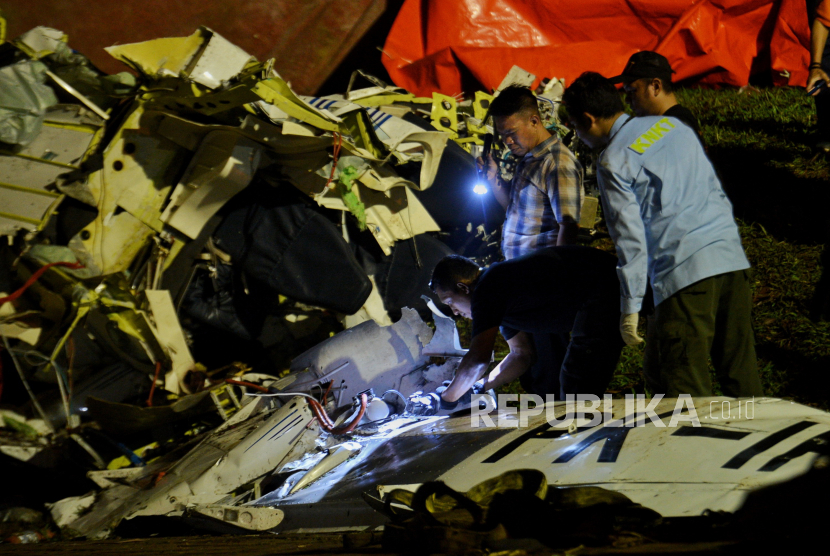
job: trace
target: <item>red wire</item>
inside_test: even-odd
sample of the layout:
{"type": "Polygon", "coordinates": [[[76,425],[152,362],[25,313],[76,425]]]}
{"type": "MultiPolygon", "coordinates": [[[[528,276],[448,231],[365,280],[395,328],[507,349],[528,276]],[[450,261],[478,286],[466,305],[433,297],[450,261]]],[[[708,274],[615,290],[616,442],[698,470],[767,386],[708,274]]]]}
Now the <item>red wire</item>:
{"type": "Polygon", "coordinates": [[[342,144],[342,135],[338,132],[333,132],[333,157],[332,166],[331,170],[330,175],[326,183],[326,189],[332,183],[342,144]]]}
{"type": "Polygon", "coordinates": [[[366,394],[361,394],[361,403],[359,411],[357,415],[347,426],[331,430],[331,434],[343,434],[352,431],[358,425],[364,414],[368,404],[368,400],[366,394]]]}
{"type": "Polygon", "coordinates": [[[149,395],[147,402],[147,407],[152,407],[152,400],[154,392],[158,378],[161,368],[161,363],[159,360],[156,364],[154,376],[149,395]]]}
{"type": "MultiPolygon", "coordinates": [[[[347,425],[340,427],[335,427],[331,419],[322,405],[314,398],[306,398],[308,403],[311,408],[313,413],[320,423],[321,427],[324,430],[333,434],[344,434],[351,431],[357,426],[364,414],[368,403],[367,394],[361,394],[361,404],[357,416],[347,425]]],[[[242,386],[258,390],[266,393],[271,391],[266,387],[248,382],[231,379],[225,379],[226,383],[242,386]]],[[[327,395],[333,382],[332,380],[326,393],[327,395]]]]}
{"type": "Polygon", "coordinates": [[[5,297],[0,298],[0,306],[4,303],[16,300],[18,298],[30,287],[49,269],[55,266],[61,266],[73,269],[85,268],[81,263],[57,262],[53,262],[43,266],[31,275],[24,285],[13,293],[5,297]]]}
{"type": "Polygon", "coordinates": [[[327,396],[331,390],[333,384],[333,380],[328,382],[330,383],[329,384],[323,396],[322,401],[322,406],[325,407],[327,400],[327,396]]]}
{"type": "Polygon", "coordinates": [[[227,383],[246,387],[260,391],[266,393],[271,391],[266,387],[249,382],[244,381],[240,381],[232,379],[225,379],[224,381],[227,383]]]}
{"type": "Polygon", "coordinates": [[[322,429],[333,434],[344,434],[353,430],[359,423],[365,412],[368,402],[366,394],[361,394],[361,405],[357,416],[347,425],[340,427],[334,427],[333,423],[323,407],[317,401],[312,398],[307,398],[310,406],[313,412],[320,422],[322,429]]]}

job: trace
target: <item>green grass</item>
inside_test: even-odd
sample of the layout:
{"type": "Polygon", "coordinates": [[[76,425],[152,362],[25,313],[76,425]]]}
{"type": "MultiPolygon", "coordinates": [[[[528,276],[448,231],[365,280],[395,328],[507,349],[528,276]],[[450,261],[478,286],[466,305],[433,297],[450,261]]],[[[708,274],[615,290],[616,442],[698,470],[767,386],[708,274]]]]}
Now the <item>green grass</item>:
{"type": "Polygon", "coordinates": [[[830,322],[812,322],[809,317],[811,299],[821,272],[820,259],[822,244],[830,240],[827,213],[830,201],[830,162],[826,156],[815,152],[815,111],[812,100],[797,88],[770,88],[747,93],[731,90],[686,89],[679,92],[681,102],[698,115],[709,154],[733,203],[746,253],[752,265],[755,280],[753,318],[761,378],[768,394],[830,410],[830,322]]]}
{"type": "MultiPolygon", "coordinates": [[[[810,321],[810,304],[821,270],[819,259],[823,243],[830,241],[827,214],[830,209],[830,163],[824,155],[815,153],[815,112],[812,100],[805,95],[803,89],[770,88],[742,92],[735,90],[684,89],[678,92],[680,102],[698,116],[708,152],[732,201],[747,255],[752,264],[755,282],[753,318],[760,373],[767,394],[830,410],[830,323],[810,321]]],[[[642,376],[642,346],[625,347],[609,390],[616,395],[645,391],[642,376]]],[[[614,250],[608,238],[592,242],[595,247],[614,250]]],[[[498,345],[496,351],[498,361],[507,353],[506,345],[498,345]]],[[[521,392],[521,387],[514,383],[503,388],[504,392],[521,392]]]]}

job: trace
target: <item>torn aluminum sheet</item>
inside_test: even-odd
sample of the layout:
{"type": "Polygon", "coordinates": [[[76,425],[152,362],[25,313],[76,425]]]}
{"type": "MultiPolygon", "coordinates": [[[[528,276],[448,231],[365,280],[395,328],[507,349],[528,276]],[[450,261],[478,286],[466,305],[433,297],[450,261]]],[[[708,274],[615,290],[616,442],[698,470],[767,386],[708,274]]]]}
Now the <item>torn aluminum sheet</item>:
{"type": "Polygon", "coordinates": [[[12,152],[0,152],[0,235],[12,235],[21,229],[31,232],[43,229],[54,213],[62,200],[61,192],[56,192],[52,187],[63,175],[79,170],[81,164],[103,134],[103,120],[83,107],[61,104],[50,107],[44,112],[38,134],[32,138],[27,145],[12,152]]]}
{"type": "Polygon", "coordinates": [[[312,416],[307,404],[298,396],[276,411],[259,413],[242,422],[230,421],[211,433],[194,448],[160,475],[158,469],[154,468],[132,478],[131,482],[103,490],[90,511],[67,525],[67,529],[77,536],[94,536],[104,533],[123,519],[140,515],[162,515],[175,511],[181,511],[189,505],[209,505],[220,503],[236,488],[274,469],[290,451],[310,423],[312,416]],[[154,479],[150,489],[139,487],[145,479],[154,479]]]}
{"type": "Polygon", "coordinates": [[[366,301],[360,309],[353,314],[343,316],[340,321],[344,328],[349,329],[365,322],[373,322],[380,326],[390,326],[392,322],[386,310],[384,303],[377,286],[374,275],[368,275],[370,281],[372,285],[372,289],[366,301]]]}
{"type": "MultiPolygon", "coordinates": [[[[30,345],[36,345],[41,335],[41,327],[28,326],[21,320],[27,315],[18,313],[11,302],[0,305],[0,336],[17,339],[30,345]]],[[[6,296],[10,292],[4,292],[0,291],[0,297],[6,296]]]]}
{"type": "Polygon", "coordinates": [[[261,149],[258,144],[234,133],[222,131],[216,131],[209,134],[204,138],[185,173],[183,180],[175,189],[170,202],[161,217],[162,221],[193,239],[197,237],[206,223],[226,202],[250,183],[258,167],[261,154],[261,149]]]}
{"type": "Polygon", "coordinates": [[[47,503],[46,506],[50,513],[53,520],[58,527],[62,528],[76,520],[92,506],[96,501],[96,497],[94,493],[89,493],[84,495],[74,497],[66,498],[54,503],[47,503]]]}
{"type": "Polygon", "coordinates": [[[166,38],[109,47],[105,49],[112,56],[146,75],[156,77],[188,77],[199,84],[212,89],[218,88],[241,72],[252,57],[241,49],[207,27],[201,27],[189,37],[166,38]]]}
{"type": "Polygon", "coordinates": [[[340,445],[330,448],[328,454],[306,472],[302,477],[291,489],[288,494],[290,495],[304,488],[360,452],[362,445],[356,442],[347,442],[340,445]]]}
{"type": "Polygon", "coordinates": [[[0,69],[0,141],[10,144],[27,145],[37,136],[43,123],[44,114],[48,108],[58,103],[57,98],[51,88],[45,85],[47,67],[39,61],[24,60],[0,69]]]}
{"type": "MultiPolygon", "coordinates": [[[[301,492],[328,476],[360,453],[362,445],[322,431],[319,425],[312,421],[312,414],[305,397],[295,397],[287,391],[311,390],[323,380],[332,380],[331,398],[350,403],[354,395],[370,387],[379,393],[394,389],[404,393],[394,393],[402,397],[422,388],[433,389],[452,376],[455,365],[429,365],[429,359],[421,355],[422,347],[432,336],[432,332],[415,311],[407,309],[400,320],[390,327],[379,327],[372,321],[340,333],[304,355],[301,369],[267,385],[287,393],[278,397],[286,404],[274,411],[275,397],[246,397],[245,405],[185,456],[169,468],[156,465],[149,469],[92,472],[89,476],[104,489],[90,511],[66,526],[77,535],[97,536],[122,519],[142,515],[163,515],[188,509],[215,518],[217,506],[238,505],[250,498],[249,490],[259,498],[259,483],[273,473],[292,474],[284,493],[301,492]],[[138,487],[155,480],[155,486],[149,489],[138,487]],[[151,478],[162,470],[163,476],[151,478]]],[[[373,438],[393,436],[420,422],[418,417],[392,420],[385,418],[362,425],[373,438]]],[[[222,520],[233,524],[233,514],[225,514],[223,509],[222,520]]],[[[243,380],[257,380],[256,374],[239,377],[243,380]]]]}
{"type": "MultiPolygon", "coordinates": [[[[23,229],[32,233],[23,238],[28,260],[80,262],[84,269],[51,272],[35,289],[60,284],[64,295],[47,291],[64,303],[55,322],[72,323],[58,331],[58,347],[48,346],[52,359],[63,359],[73,327],[84,327],[146,379],[158,362],[166,372],[165,388],[174,393],[186,392],[183,377],[194,366],[170,296],[161,290],[162,275],[188,245],[193,247],[188,263],[199,257],[198,237],[206,233],[205,223],[259,171],[280,181],[293,170],[313,175],[313,191],[290,179],[295,186],[318,198],[324,207],[349,210],[340,193],[322,190],[332,166],[331,145],[342,137],[342,162],[360,170],[353,182],[354,197],[368,208],[366,222],[385,254],[391,254],[395,243],[440,228],[412,192],[432,184],[448,138],[442,132],[422,130],[397,118],[385,118],[384,113],[368,104],[389,100],[358,94],[366,107],[347,102],[336,114],[298,97],[267,62],[261,65],[204,27],[191,37],[115,47],[110,51],[139,70],[142,88],[123,102],[112,122],[80,104],[58,105],[46,111],[41,132],[23,151],[0,159],[0,181],[16,187],[0,187],[0,193],[13,192],[0,210],[22,204],[13,214],[26,220],[12,220],[7,233],[23,229]],[[44,236],[54,243],[53,214],[66,195],[88,206],[66,202],[72,221],[63,244],[39,243],[44,236]],[[407,158],[422,163],[418,183],[401,178],[392,165],[407,158]],[[278,126],[263,115],[265,105],[283,118],[278,126]],[[83,214],[76,225],[72,209],[83,214]],[[75,314],[69,308],[73,301],[78,305],[75,314]]],[[[430,384],[434,387],[451,376],[453,365],[433,366],[419,373],[396,363],[386,370],[380,383],[410,390],[430,384]]],[[[67,53],[66,37],[59,31],[38,28],[20,38],[28,53],[54,65],[56,52],[67,53]]],[[[343,318],[348,326],[369,318],[391,324],[378,287],[358,314],[343,318]]],[[[57,364],[66,370],[68,362],[54,360],[38,376],[55,384],[57,364]]],[[[80,411],[86,405],[65,396],[56,412],[80,411]]],[[[395,93],[395,103],[413,95],[395,93]]],[[[421,365],[424,359],[419,352],[411,357],[421,365]]],[[[347,404],[346,388],[336,390],[347,404]]],[[[65,75],[52,65],[55,75],[65,75]]]]}
{"type": "MultiPolygon", "coordinates": [[[[386,255],[390,255],[396,241],[409,239],[423,233],[440,231],[440,228],[408,186],[409,182],[399,177],[386,167],[373,164],[369,161],[357,156],[342,156],[338,161],[334,179],[339,179],[342,172],[351,167],[357,172],[356,180],[358,187],[351,190],[365,208],[366,225],[386,255]],[[392,183],[402,187],[392,186],[392,183]]],[[[320,168],[315,172],[309,172],[308,169],[283,167],[282,172],[296,187],[310,196],[321,206],[334,210],[349,211],[341,195],[336,190],[326,186],[331,170],[330,164],[320,168]]]]}
{"type": "Polygon", "coordinates": [[[428,307],[434,316],[435,332],[432,338],[423,350],[424,355],[436,357],[463,357],[469,350],[461,347],[459,334],[455,322],[452,318],[445,315],[439,310],[432,299],[426,296],[422,296],[428,307]]]}
{"type": "Polygon", "coordinates": [[[148,121],[140,101],[125,118],[118,130],[103,150],[103,168],[64,186],[72,188],[74,198],[97,207],[98,213],[94,220],[72,237],[68,244],[82,263],[96,276],[125,271],[153,235],[163,230],[164,224],[160,219],[162,206],[173,188],[170,178],[171,174],[180,171],[189,159],[189,153],[171,141],[153,132],[156,120],[148,121]]]}
{"type": "Polygon", "coordinates": [[[384,112],[382,108],[377,108],[343,100],[340,94],[323,97],[300,97],[312,106],[326,110],[340,117],[356,110],[365,110],[371,120],[374,131],[380,140],[385,144],[403,161],[418,160],[423,162],[418,188],[424,190],[432,185],[443,150],[449,137],[443,132],[430,132],[403,119],[384,112]]]}
{"type": "Polygon", "coordinates": [[[40,59],[58,50],[60,43],[66,43],[67,37],[62,31],[44,26],[38,26],[26,32],[14,39],[13,43],[19,48],[25,52],[33,59],[40,59]]]}
{"type": "Polygon", "coordinates": [[[195,361],[191,354],[174,306],[168,290],[152,290],[148,289],[144,291],[148,301],[158,337],[170,355],[171,363],[171,368],[166,375],[164,388],[169,392],[178,393],[187,390],[185,383],[186,374],[195,368],[195,361]]]}
{"type": "Polygon", "coordinates": [[[527,87],[531,87],[533,83],[536,79],[535,75],[514,64],[505,76],[496,90],[500,91],[512,85],[517,85],[527,87]]]}
{"type": "Polygon", "coordinates": [[[417,390],[433,390],[452,377],[453,368],[446,368],[439,377],[426,375],[429,359],[423,352],[424,346],[433,338],[433,332],[420,318],[415,310],[404,308],[399,322],[383,328],[373,321],[367,321],[337,334],[295,358],[290,367],[291,373],[274,386],[283,390],[298,392],[308,391],[314,386],[331,380],[340,405],[370,387],[379,395],[389,390],[397,390],[407,395],[417,390]]]}
{"type": "Polygon", "coordinates": [[[241,508],[236,506],[222,505],[194,506],[189,512],[193,515],[202,516],[214,519],[245,529],[255,531],[266,531],[277,527],[284,517],[282,510],[263,507],[249,507],[241,508]]]}

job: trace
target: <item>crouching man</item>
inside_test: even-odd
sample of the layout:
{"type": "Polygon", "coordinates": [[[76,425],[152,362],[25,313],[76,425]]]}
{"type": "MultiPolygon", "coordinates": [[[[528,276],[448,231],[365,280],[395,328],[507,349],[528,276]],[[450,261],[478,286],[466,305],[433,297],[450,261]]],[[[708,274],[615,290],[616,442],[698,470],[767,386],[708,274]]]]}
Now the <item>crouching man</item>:
{"type": "Polygon", "coordinates": [[[527,371],[536,360],[531,333],[570,333],[571,338],[563,359],[540,371],[559,374],[560,389],[556,392],[531,392],[544,397],[547,393],[563,398],[567,394],[603,394],[613,375],[623,344],[617,326],[620,316],[616,270],[617,258],[606,252],[582,246],[559,246],[545,249],[482,269],[470,259],[455,255],[443,258],[434,269],[430,287],[454,313],[472,320],[472,339],[469,352],[463,358],[450,385],[440,394],[443,402],[454,402],[467,392],[488,370],[499,326],[511,351],[486,377],[483,390],[494,388],[512,381],[527,371]]]}

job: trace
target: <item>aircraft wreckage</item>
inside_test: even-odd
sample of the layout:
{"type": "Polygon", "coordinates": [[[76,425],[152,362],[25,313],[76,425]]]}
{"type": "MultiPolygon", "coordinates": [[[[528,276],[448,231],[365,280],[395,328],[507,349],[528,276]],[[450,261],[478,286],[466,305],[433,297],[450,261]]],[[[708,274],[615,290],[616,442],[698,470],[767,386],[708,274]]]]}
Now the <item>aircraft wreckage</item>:
{"type": "MultiPolygon", "coordinates": [[[[421,297],[433,264],[447,253],[486,246],[498,222],[480,203],[448,203],[440,191],[476,175],[470,154],[488,131],[483,122],[490,96],[480,92],[466,104],[442,95],[420,98],[367,76],[373,86],[330,97],[298,97],[269,62],[260,63],[206,27],[190,36],[115,46],[107,50],[138,74],[102,75],[68,47],[62,32],[38,27],[2,47],[0,68],[3,152],[0,156],[0,231],[4,236],[0,313],[3,346],[33,401],[22,413],[2,410],[3,423],[17,434],[2,436],[3,455],[47,467],[50,451],[68,446],[85,459],[98,490],[51,504],[52,517],[67,535],[100,539],[126,520],[144,516],[183,516],[261,532],[365,529],[387,523],[390,508],[426,482],[441,481],[459,493],[512,470],[541,471],[550,487],[598,486],[667,516],[693,516],[708,510],[736,511],[749,491],[803,475],[830,434],[830,414],[778,399],[639,400],[608,400],[597,419],[565,402],[496,410],[486,397],[440,412],[421,397],[450,379],[463,353],[454,322],[421,297]],[[324,339],[307,332],[311,321],[335,314],[345,330],[324,339]],[[282,367],[264,347],[278,345],[286,341],[309,348],[282,367]],[[234,362],[239,351],[259,350],[254,368],[234,362]],[[451,249],[456,225],[466,238],[451,249]]],[[[553,126],[561,83],[553,79],[539,97],[553,126]]],[[[594,226],[590,205],[582,224],[594,226]]],[[[505,81],[523,79],[517,67],[505,81]]]]}

